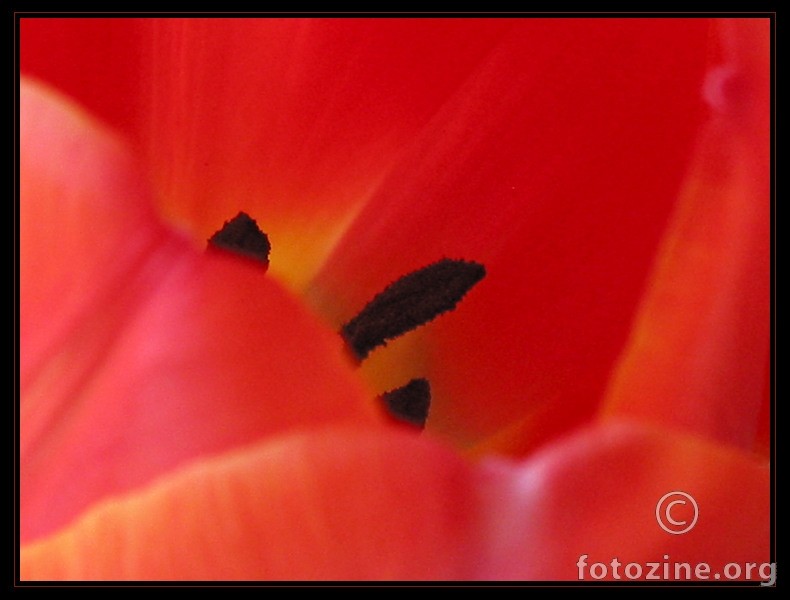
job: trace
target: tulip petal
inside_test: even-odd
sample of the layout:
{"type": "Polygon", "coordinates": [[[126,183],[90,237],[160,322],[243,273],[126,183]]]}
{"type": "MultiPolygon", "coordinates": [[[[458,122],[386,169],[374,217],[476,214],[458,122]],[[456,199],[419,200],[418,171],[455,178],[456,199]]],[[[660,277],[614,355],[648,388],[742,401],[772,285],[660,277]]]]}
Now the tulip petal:
{"type": "MultiPolygon", "coordinates": [[[[710,566],[709,580],[726,581],[737,569],[724,567],[733,562],[739,565],[740,580],[746,578],[747,563],[766,564],[770,559],[770,473],[766,464],[727,447],[622,420],[614,421],[581,432],[533,455],[514,477],[509,463],[488,465],[509,475],[502,487],[490,486],[487,515],[488,557],[479,561],[476,576],[484,579],[569,580],[594,580],[589,567],[596,562],[607,566],[606,580],[616,579],[611,563],[614,558],[620,562],[619,579],[627,581],[631,578],[625,571],[627,563],[638,563],[642,570],[632,567],[630,573],[640,580],[661,579],[696,580],[695,567],[704,562],[710,566]],[[658,524],[657,507],[663,495],[678,491],[688,494],[697,504],[697,522],[684,534],[671,534],[658,524]],[[675,576],[675,563],[689,563],[691,572],[688,577],[683,567],[675,576]],[[649,561],[661,565],[651,578],[649,561]],[[587,565],[582,572],[577,564],[582,556],[587,565]],[[669,576],[664,575],[664,564],[669,564],[669,576]]],[[[687,497],[671,496],[687,503],[669,508],[670,518],[692,524],[695,511],[687,497]]],[[[662,504],[658,514],[663,519],[668,508],[662,504]]],[[[751,580],[760,580],[757,570],[752,570],[751,580]]]]}
{"type": "Polygon", "coordinates": [[[372,404],[373,393],[363,390],[344,354],[341,340],[254,265],[232,255],[206,255],[155,221],[142,181],[119,143],[75,107],[39,85],[22,82],[20,112],[20,259],[20,466],[21,536],[26,542],[62,526],[98,499],[139,486],[200,456],[222,452],[284,430],[340,420],[376,424],[380,413],[372,404]]]}
{"type": "Polygon", "coordinates": [[[133,138],[146,130],[147,111],[140,93],[149,84],[142,75],[143,64],[149,53],[151,19],[23,17],[19,21],[19,66],[22,73],[46,82],[78,102],[91,113],[110,125],[113,129],[133,138]]]}
{"type": "Polygon", "coordinates": [[[298,290],[308,281],[404,147],[475,68],[513,23],[506,19],[187,19],[23,19],[21,31],[21,70],[53,82],[129,136],[147,157],[163,213],[199,239],[205,239],[225,220],[242,209],[257,219],[273,242],[271,274],[298,290]]]}
{"type": "Polygon", "coordinates": [[[62,579],[279,580],[453,579],[462,576],[461,564],[468,549],[474,475],[470,467],[444,449],[406,433],[359,431],[341,429],[273,439],[244,451],[202,461],[144,491],[100,505],[57,536],[25,548],[20,559],[22,580],[62,579]]]}
{"type": "Polygon", "coordinates": [[[21,577],[25,580],[74,579],[369,580],[475,579],[578,580],[578,558],[586,554],[590,562],[641,562],[646,577],[650,560],[711,564],[712,574],[732,562],[761,564],[768,561],[768,470],[735,451],[685,437],[621,422],[590,430],[543,451],[523,466],[496,460],[474,468],[434,443],[407,434],[340,429],[274,438],[240,452],[204,460],[135,494],[101,504],[56,536],[22,548],[21,577]],[[674,490],[685,490],[697,501],[701,515],[694,529],[683,535],[671,535],[657,525],[655,507],[659,497],[674,490]]]}
{"type": "Polygon", "coordinates": [[[756,435],[767,430],[768,418],[770,315],[770,21],[766,19],[743,19],[722,24],[728,61],[710,74],[706,92],[716,111],[701,140],[672,224],[657,260],[656,271],[641,308],[609,393],[604,414],[637,416],[651,422],[676,427],[747,449],[754,447],[756,435]]]}
{"type": "Polygon", "coordinates": [[[386,359],[387,348],[373,353],[363,372],[383,390],[397,384],[388,378],[395,371],[400,378],[428,377],[434,397],[427,429],[461,446],[478,445],[500,434],[512,445],[503,449],[520,455],[593,416],[613,365],[625,341],[652,259],[681,182],[693,138],[703,116],[701,90],[707,56],[708,22],[695,19],[529,19],[520,21],[422,133],[362,211],[308,291],[307,299],[337,325],[351,317],[380,289],[402,275],[444,257],[483,262],[488,274],[455,311],[424,327],[424,341],[403,342],[395,360],[386,359]],[[405,353],[416,372],[400,373],[394,363],[402,362],[405,353]]]}

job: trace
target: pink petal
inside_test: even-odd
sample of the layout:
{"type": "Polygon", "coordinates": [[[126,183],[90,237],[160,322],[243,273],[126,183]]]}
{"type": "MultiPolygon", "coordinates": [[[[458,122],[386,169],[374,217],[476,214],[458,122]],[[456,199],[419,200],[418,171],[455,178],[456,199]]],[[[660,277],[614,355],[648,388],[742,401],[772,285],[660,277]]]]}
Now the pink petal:
{"type": "MultiPolygon", "coordinates": [[[[643,568],[641,579],[648,580],[649,562],[661,563],[658,574],[663,579],[663,563],[670,564],[669,578],[685,579],[684,569],[676,577],[674,563],[689,563],[693,580],[696,565],[705,562],[710,566],[710,581],[728,579],[723,568],[732,561],[740,565],[741,578],[746,578],[746,562],[761,564],[770,561],[770,491],[768,466],[730,448],[657,429],[621,421],[591,428],[535,454],[514,476],[511,465],[488,463],[509,479],[504,485],[488,487],[487,538],[490,555],[478,564],[477,578],[575,581],[582,578],[577,564],[582,556],[588,564],[582,573],[584,580],[593,581],[589,566],[598,562],[607,565],[607,580],[616,579],[611,563],[615,557],[623,566],[619,569],[620,580],[630,580],[623,570],[628,563],[637,563],[643,568]],[[698,506],[697,522],[685,534],[670,534],[657,522],[656,507],[663,495],[680,491],[690,495],[698,506]]],[[[683,497],[671,496],[687,503],[670,508],[669,514],[675,521],[693,523],[692,503],[683,497]]],[[[664,503],[658,514],[663,517],[667,509],[664,503]]],[[[753,570],[751,580],[760,579],[753,570]]],[[[726,572],[735,575],[734,566],[726,572]]],[[[638,574],[636,566],[629,572],[638,574]]]]}
{"type": "Polygon", "coordinates": [[[225,451],[284,430],[337,421],[377,423],[372,392],[363,391],[344,355],[340,337],[328,331],[258,268],[234,257],[206,255],[154,221],[143,185],[121,146],[83,113],[46,89],[23,81],[21,93],[21,224],[20,319],[21,342],[20,489],[22,541],[30,540],[62,526],[98,499],[137,487],[200,456],[225,451]]]}

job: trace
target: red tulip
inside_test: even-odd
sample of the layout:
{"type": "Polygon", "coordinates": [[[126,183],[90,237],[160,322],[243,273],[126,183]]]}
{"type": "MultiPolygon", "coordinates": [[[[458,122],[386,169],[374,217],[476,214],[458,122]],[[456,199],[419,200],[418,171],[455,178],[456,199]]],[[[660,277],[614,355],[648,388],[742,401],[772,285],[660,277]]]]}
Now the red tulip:
{"type": "Polygon", "coordinates": [[[538,579],[649,578],[650,562],[674,572],[674,563],[707,564],[722,578],[770,579],[768,433],[769,411],[768,20],[57,20],[21,22],[21,72],[60,88],[121,133],[122,138],[44,85],[24,79],[20,96],[20,421],[21,579],[538,579]],[[390,281],[445,256],[482,262],[488,275],[454,311],[372,353],[359,369],[347,361],[337,329],[390,281]],[[273,241],[270,271],[232,256],[203,254],[198,244],[241,209],[253,215],[273,241]],[[435,395],[428,425],[421,437],[382,419],[374,395],[425,375],[435,395]],[[688,533],[673,536],[657,523],[656,502],[672,491],[684,491],[698,503],[698,520],[688,533]]]}

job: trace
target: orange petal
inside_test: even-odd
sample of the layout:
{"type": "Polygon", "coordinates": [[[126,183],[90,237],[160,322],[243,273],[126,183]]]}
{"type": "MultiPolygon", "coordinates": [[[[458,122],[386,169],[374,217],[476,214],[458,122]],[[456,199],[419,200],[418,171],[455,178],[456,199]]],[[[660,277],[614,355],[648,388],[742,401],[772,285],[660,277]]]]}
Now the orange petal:
{"type": "Polygon", "coordinates": [[[67,102],[35,84],[23,82],[21,91],[20,318],[21,343],[20,486],[22,540],[32,539],[60,527],[101,497],[134,488],[199,456],[228,450],[286,429],[342,420],[376,423],[371,393],[361,388],[343,354],[340,337],[327,330],[258,268],[232,256],[202,254],[153,220],[144,188],[121,147],[95,123],[67,102]]]}
{"type": "MultiPolygon", "coordinates": [[[[638,428],[625,423],[590,430],[541,453],[523,466],[492,462],[474,469],[433,443],[404,434],[338,429],[273,439],[240,452],[200,462],[136,494],[103,503],[58,535],[22,549],[21,576],[24,580],[69,579],[255,579],[298,580],[419,579],[578,579],[578,559],[585,554],[589,563],[639,562],[647,576],[650,561],[709,563],[712,576],[730,562],[740,563],[744,577],[747,562],[759,565],[768,561],[768,469],[731,450],[661,431],[638,428]],[[678,489],[693,496],[701,515],[693,529],[683,535],[668,534],[657,523],[655,505],[664,494],[678,489]]],[[[670,516],[684,518],[678,507],[670,516]]]]}
{"type": "MultiPolygon", "coordinates": [[[[513,476],[508,464],[498,466],[508,478],[503,486],[488,488],[487,529],[489,556],[479,561],[477,576],[483,578],[541,580],[592,580],[591,564],[604,563],[608,580],[616,579],[611,560],[619,560],[619,579],[629,581],[625,566],[633,562],[642,567],[640,579],[649,581],[649,562],[659,563],[658,578],[664,578],[664,563],[669,564],[669,578],[686,580],[684,567],[675,576],[675,563],[689,563],[692,581],[697,564],[705,562],[710,566],[709,581],[726,580],[737,573],[735,567],[723,568],[730,563],[738,563],[742,580],[746,576],[747,562],[759,565],[770,561],[770,484],[768,466],[730,448],[653,428],[620,421],[590,429],[537,453],[513,476]],[[693,527],[683,534],[670,534],[657,523],[656,507],[663,495],[681,491],[695,500],[699,514],[693,527]],[[582,556],[587,565],[581,573],[577,564],[582,556]]],[[[692,524],[695,512],[689,499],[673,495],[668,501],[681,500],[687,503],[669,508],[669,516],[677,522],[686,521],[686,525],[675,527],[676,532],[692,524]]],[[[664,519],[668,507],[664,503],[657,513],[664,519]]],[[[760,580],[759,572],[751,568],[751,580],[760,580]]],[[[630,567],[630,574],[637,576],[637,567],[630,567]]],[[[604,574],[597,566],[595,574],[604,574]]]]}
{"type": "Polygon", "coordinates": [[[423,371],[408,376],[428,376],[436,399],[427,428],[459,445],[475,444],[516,424],[521,427],[509,452],[521,453],[593,416],[612,366],[625,340],[649,267],[682,178],[691,143],[702,116],[701,89],[707,53],[708,23],[700,20],[534,19],[521,21],[420,136],[362,212],[310,289],[310,300],[337,324],[351,317],[379,290],[401,275],[445,256],[483,262],[489,274],[453,312],[424,328],[424,341],[402,349],[394,359],[371,357],[369,378],[377,382],[396,372],[404,354],[423,371]]]}
{"type": "Polygon", "coordinates": [[[759,432],[767,429],[768,374],[770,330],[770,95],[770,20],[746,19],[722,23],[729,61],[709,75],[706,92],[716,111],[701,139],[671,227],[658,259],[657,267],[608,396],[605,414],[632,415],[751,449],[759,432]]]}
{"type": "Polygon", "coordinates": [[[363,432],[343,429],[277,438],[239,452],[201,462],[138,493],[102,504],[55,537],[23,548],[20,562],[22,580],[77,579],[120,579],[279,580],[452,579],[464,576],[462,566],[469,548],[468,534],[474,507],[472,491],[477,477],[470,467],[440,447],[408,434],[363,432]]]}

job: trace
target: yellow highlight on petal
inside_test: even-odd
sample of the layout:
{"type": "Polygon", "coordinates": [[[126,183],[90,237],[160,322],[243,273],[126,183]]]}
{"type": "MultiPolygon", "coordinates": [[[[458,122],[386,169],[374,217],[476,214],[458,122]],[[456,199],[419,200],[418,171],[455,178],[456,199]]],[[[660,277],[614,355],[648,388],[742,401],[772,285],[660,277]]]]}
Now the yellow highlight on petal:
{"type": "Polygon", "coordinates": [[[222,193],[222,201],[208,202],[202,206],[196,202],[168,199],[159,200],[160,211],[164,218],[181,229],[202,247],[205,241],[240,211],[244,211],[257,222],[258,227],[268,236],[271,246],[269,274],[277,279],[296,294],[301,294],[314,275],[321,267],[356,216],[366,199],[366,195],[343,202],[318,201],[315,210],[298,212],[294,205],[305,206],[306,202],[287,203],[277,204],[258,199],[259,193],[252,200],[249,193],[222,193]]]}
{"type": "Polygon", "coordinates": [[[278,222],[273,222],[269,228],[271,232],[266,231],[272,244],[271,264],[270,273],[297,294],[301,293],[324,263],[353,220],[364,201],[359,201],[352,207],[346,207],[344,211],[336,211],[320,215],[313,215],[309,221],[291,222],[284,226],[278,226],[278,222]]]}

